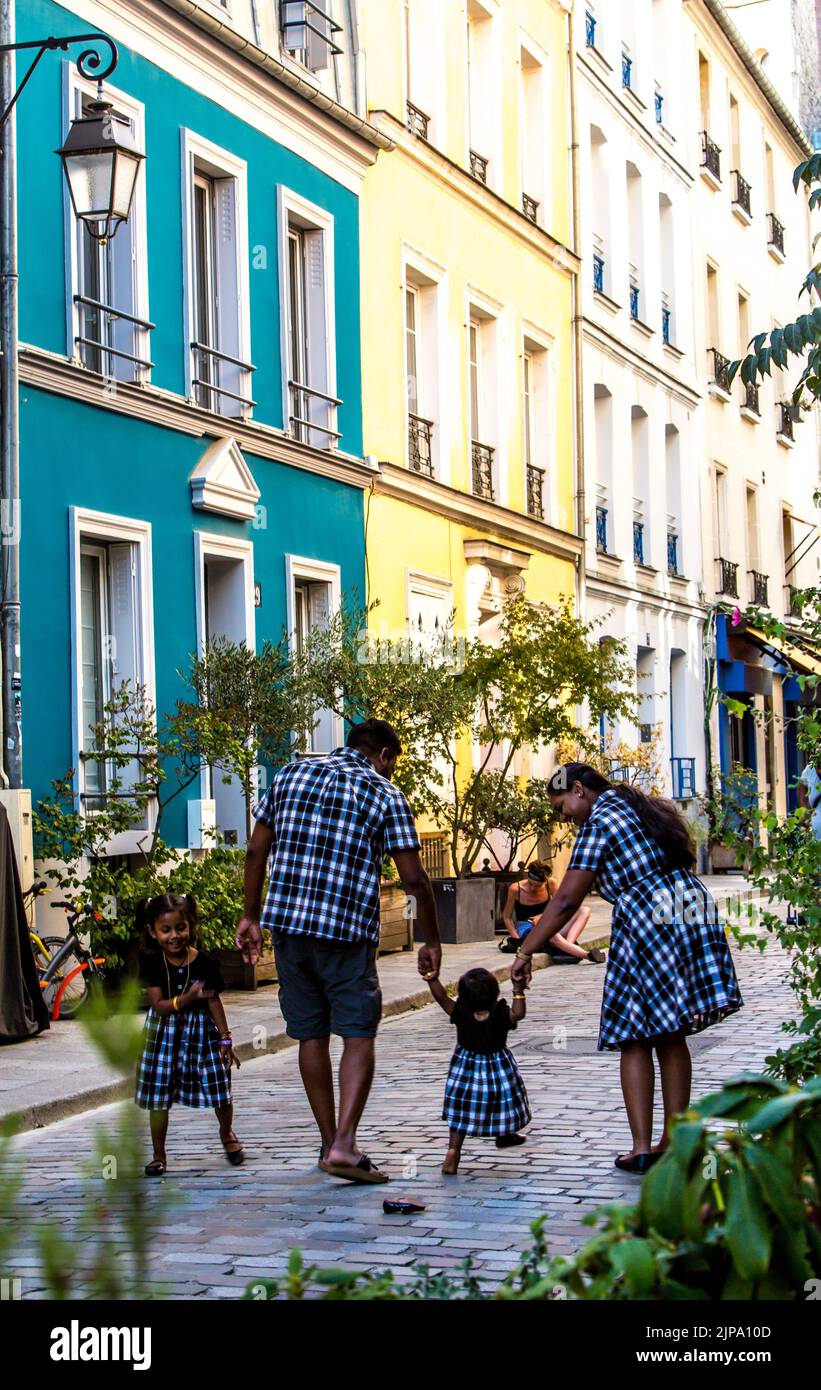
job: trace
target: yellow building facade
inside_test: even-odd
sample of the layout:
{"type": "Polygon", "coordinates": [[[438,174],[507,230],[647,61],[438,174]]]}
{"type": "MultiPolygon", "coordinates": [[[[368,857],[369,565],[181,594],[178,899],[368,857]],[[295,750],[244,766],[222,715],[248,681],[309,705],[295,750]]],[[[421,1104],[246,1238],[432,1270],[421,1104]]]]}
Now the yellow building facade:
{"type": "Polygon", "coordinates": [[[578,263],[572,245],[568,8],[551,0],[367,0],[360,6],[369,120],[395,143],[367,175],[362,202],[364,451],[380,464],[368,507],[366,544],[370,601],[378,600],[371,627],[383,636],[425,632],[452,618],[455,635],[491,637],[504,597],[523,591],[534,601],[552,603],[567,594],[578,601],[581,542],[577,534],[574,320],[578,263]]]}

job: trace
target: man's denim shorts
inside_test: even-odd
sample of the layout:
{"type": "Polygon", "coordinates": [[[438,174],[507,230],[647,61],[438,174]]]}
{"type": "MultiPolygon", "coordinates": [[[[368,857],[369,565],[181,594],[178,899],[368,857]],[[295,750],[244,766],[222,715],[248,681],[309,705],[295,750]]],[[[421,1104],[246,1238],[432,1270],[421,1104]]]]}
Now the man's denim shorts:
{"type": "Polygon", "coordinates": [[[288,1036],[300,1041],[325,1038],[331,1033],[344,1037],[375,1037],[381,1018],[382,998],[376,967],[376,945],[372,943],[352,943],[329,941],[305,934],[275,931],[273,938],[279,989],[279,998],[288,1036]]]}

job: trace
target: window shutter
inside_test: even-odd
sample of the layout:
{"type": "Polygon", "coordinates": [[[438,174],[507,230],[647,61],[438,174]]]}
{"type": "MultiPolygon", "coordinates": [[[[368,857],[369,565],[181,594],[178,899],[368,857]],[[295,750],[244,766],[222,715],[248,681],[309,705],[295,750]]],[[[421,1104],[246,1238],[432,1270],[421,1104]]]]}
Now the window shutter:
{"type": "MultiPolygon", "coordinates": [[[[223,178],[214,181],[216,206],[215,249],[216,256],[218,349],[235,357],[242,357],[239,257],[247,249],[238,247],[237,226],[237,187],[235,178],[223,178]]],[[[249,395],[246,373],[231,363],[221,362],[219,366],[218,384],[226,390],[243,395],[249,395]]],[[[242,405],[228,396],[221,396],[219,409],[221,413],[232,416],[241,414],[242,405]]]]}
{"type": "Polygon", "coordinates": [[[306,25],[306,5],[303,0],[284,0],[282,7],[283,40],[285,48],[290,51],[306,50],[308,45],[308,33],[306,25]]]}
{"type": "MultiPolygon", "coordinates": [[[[308,383],[315,390],[329,393],[328,380],[329,345],[327,335],[325,255],[324,235],[322,231],[306,231],[304,237],[306,296],[307,302],[305,308],[307,340],[308,383]]],[[[314,424],[330,428],[334,428],[333,409],[320,398],[309,398],[307,418],[314,424]]],[[[311,430],[309,442],[316,447],[326,448],[333,439],[322,430],[311,430]]]]}
{"type": "MultiPolygon", "coordinates": [[[[307,66],[311,71],[316,72],[327,69],[330,64],[330,24],[328,19],[313,10],[308,15],[311,26],[308,30],[307,47],[307,66]]],[[[330,8],[331,0],[325,0],[325,4],[330,8]]]]}
{"type": "MultiPolygon", "coordinates": [[[[112,308],[130,314],[136,314],[136,264],[135,223],[133,215],[130,220],[120,226],[115,237],[108,243],[109,275],[112,308]]],[[[115,349],[140,356],[141,335],[136,326],[126,321],[114,319],[111,325],[110,343],[115,349]]],[[[108,360],[108,375],[124,381],[133,381],[139,379],[137,366],[127,359],[112,356],[108,360]]]]}
{"type": "MultiPolygon", "coordinates": [[[[138,591],[135,547],[129,543],[111,545],[108,549],[109,573],[109,655],[112,693],[127,681],[133,689],[143,681],[138,631],[138,591]]],[[[123,791],[133,787],[140,777],[140,766],[136,761],[117,771],[123,791]]]]}
{"type": "Polygon", "coordinates": [[[330,586],[326,583],[312,583],[309,588],[309,619],[311,627],[327,628],[330,616],[330,586]]]}
{"type": "MultiPolygon", "coordinates": [[[[326,629],[330,619],[330,601],[331,593],[330,584],[323,582],[312,582],[307,589],[310,626],[326,629]]],[[[336,718],[332,710],[324,709],[317,712],[318,721],[313,731],[312,750],[317,753],[332,752],[336,744],[336,718]]]]}

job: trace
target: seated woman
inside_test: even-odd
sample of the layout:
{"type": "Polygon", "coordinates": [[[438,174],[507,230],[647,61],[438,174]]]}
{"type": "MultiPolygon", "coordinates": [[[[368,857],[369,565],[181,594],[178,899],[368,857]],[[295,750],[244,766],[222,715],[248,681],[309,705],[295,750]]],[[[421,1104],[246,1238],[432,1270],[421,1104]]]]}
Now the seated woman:
{"type": "MultiPolygon", "coordinates": [[[[550,876],[552,867],[547,861],[534,861],[529,867],[525,880],[510,885],[502,917],[509,934],[500,944],[500,950],[514,952],[532,929],[557,889],[556,881],[550,876]]],[[[600,949],[585,950],[576,944],[590,917],[590,909],[581,906],[561,933],[556,935],[547,943],[546,950],[554,963],[577,963],[582,959],[602,964],[606,957],[600,949]]]]}

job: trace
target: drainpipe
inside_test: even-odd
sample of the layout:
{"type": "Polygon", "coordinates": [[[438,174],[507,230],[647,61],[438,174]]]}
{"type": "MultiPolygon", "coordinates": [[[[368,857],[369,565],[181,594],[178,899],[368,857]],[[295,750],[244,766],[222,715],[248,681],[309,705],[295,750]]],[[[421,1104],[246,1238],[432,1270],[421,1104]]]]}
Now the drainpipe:
{"type": "MultiPolygon", "coordinates": [[[[20,705],[20,539],[18,377],[16,153],[16,114],[13,110],[3,127],[0,151],[0,346],[3,355],[0,364],[0,496],[4,513],[0,551],[2,574],[2,602],[0,606],[0,640],[2,644],[2,698],[3,762],[11,789],[22,788],[21,710],[20,705]]],[[[15,55],[7,54],[0,64],[0,102],[4,111],[13,97],[15,83],[15,55]]],[[[0,41],[4,44],[15,42],[14,0],[0,0],[0,41]]]]}
{"type": "MultiPolygon", "coordinates": [[[[574,396],[575,512],[576,533],[585,541],[585,476],[584,467],[583,322],[579,274],[574,272],[572,284],[572,309],[574,396]]],[[[567,12],[571,178],[572,248],[577,257],[581,255],[579,150],[577,126],[577,99],[575,55],[573,36],[573,7],[567,12]]],[[[579,557],[576,579],[578,613],[583,616],[586,611],[586,584],[585,579],[586,543],[579,557]]]]}

